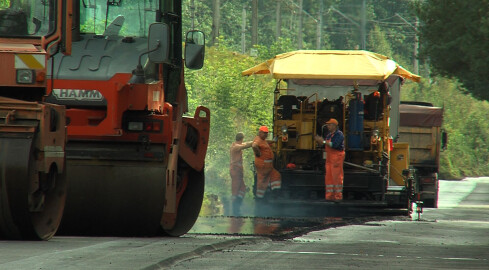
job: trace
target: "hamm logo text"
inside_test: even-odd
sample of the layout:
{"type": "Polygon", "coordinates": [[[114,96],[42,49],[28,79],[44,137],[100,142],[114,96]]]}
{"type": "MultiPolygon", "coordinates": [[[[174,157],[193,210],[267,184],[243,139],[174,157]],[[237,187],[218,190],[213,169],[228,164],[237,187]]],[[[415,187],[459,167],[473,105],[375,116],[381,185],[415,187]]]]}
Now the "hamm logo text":
{"type": "Polygon", "coordinates": [[[53,95],[56,99],[61,100],[74,100],[95,101],[99,101],[103,100],[103,96],[99,91],[95,90],[91,90],[71,89],[53,89],[53,95]]]}

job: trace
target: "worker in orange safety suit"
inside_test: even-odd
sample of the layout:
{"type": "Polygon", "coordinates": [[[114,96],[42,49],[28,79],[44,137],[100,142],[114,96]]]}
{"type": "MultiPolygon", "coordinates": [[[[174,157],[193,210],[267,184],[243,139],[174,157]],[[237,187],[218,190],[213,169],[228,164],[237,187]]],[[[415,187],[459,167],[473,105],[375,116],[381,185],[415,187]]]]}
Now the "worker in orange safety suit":
{"type": "Polygon", "coordinates": [[[259,129],[258,136],[256,136],[252,144],[252,148],[255,154],[255,163],[257,178],[256,198],[260,199],[264,198],[264,197],[269,184],[273,193],[277,193],[276,192],[281,189],[281,175],[277,170],[273,168],[273,158],[274,158],[272,150],[266,139],[268,136],[268,126],[261,126],[259,129]]]}
{"type": "Polygon", "coordinates": [[[324,139],[316,134],[315,139],[320,145],[325,145],[326,156],[325,169],[326,169],[325,176],[325,199],[334,201],[343,200],[343,181],[344,175],[343,168],[343,164],[345,157],[344,135],[338,128],[338,121],[332,118],[325,123],[329,132],[324,139]]]}
{"type": "Polygon", "coordinates": [[[244,136],[242,132],[236,134],[235,140],[232,144],[230,148],[230,172],[231,180],[232,202],[232,211],[234,216],[240,215],[240,210],[243,199],[246,191],[246,187],[243,178],[242,149],[251,148],[252,142],[243,142],[244,136]]]}

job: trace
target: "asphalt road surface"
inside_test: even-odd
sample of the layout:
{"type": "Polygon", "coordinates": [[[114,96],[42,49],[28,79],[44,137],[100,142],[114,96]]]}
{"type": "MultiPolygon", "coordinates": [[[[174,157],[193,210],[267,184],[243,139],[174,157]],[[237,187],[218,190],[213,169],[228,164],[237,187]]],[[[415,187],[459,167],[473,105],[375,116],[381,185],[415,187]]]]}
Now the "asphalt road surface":
{"type": "MultiPolygon", "coordinates": [[[[49,241],[39,242],[11,241],[0,241],[0,269],[341,269],[489,269],[489,178],[474,178],[461,181],[441,181],[439,209],[425,209],[420,220],[410,220],[406,218],[394,218],[390,220],[380,220],[344,226],[333,226],[328,229],[312,231],[298,236],[278,240],[264,236],[242,236],[189,234],[179,238],[128,238],[106,237],[55,237],[49,241]]],[[[332,219],[327,222],[339,222],[332,219]]]]}
{"type": "Polygon", "coordinates": [[[475,178],[462,181],[441,181],[439,209],[425,209],[420,220],[369,222],[363,225],[342,226],[325,230],[311,232],[305,235],[284,241],[264,241],[259,243],[245,244],[205,254],[199,257],[177,263],[170,269],[337,269],[489,269],[489,178],[475,178]]]}

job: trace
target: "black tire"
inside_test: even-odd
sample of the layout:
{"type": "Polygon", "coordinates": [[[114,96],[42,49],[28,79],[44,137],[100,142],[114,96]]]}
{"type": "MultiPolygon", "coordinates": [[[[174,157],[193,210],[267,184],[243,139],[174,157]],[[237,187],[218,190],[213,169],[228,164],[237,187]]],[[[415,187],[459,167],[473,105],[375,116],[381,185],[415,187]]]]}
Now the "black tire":
{"type": "Polygon", "coordinates": [[[43,192],[45,193],[44,211],[39,213],[32,213],[32,220],[36,232],[35,239],[45,240],[50,239],[57,231],[61,221],[65,204],[67,192],[67,182],[66,169],[61,174],[53,165],[50,171],[51,173],[40,175],[40,178],[52,179],[50,180],[54,183],[50,183],[51,187],[47,190],[43,192]]]}
{"type": "Polygon", "coordinates": [[[192,228],[196,221],[199,215],[203,201],[205,185],[205,181],[204,170],[200,172],[190,169],[186,169],[183,177],[187,177],[188,181],[187,186],[179,202],[175,226],[171,229],[165,231],[166,235],[177,237],[182,235],[188,232],[192,228]]]}
{"type": "Polygon", "coordinates": [[[426,199],[423,200],[423,207],[428,208],[438,208],[438,195],[436,194],[434,198],[430,198],[426,199]]]}
{"type": "Polygon", "coordinates": [[[48,240],[55,234],[59,226],[65,204],[67,184],[66,183],[66,172],[58,173],[57,167],[52,163],[49,173],[38,173],[35,168],[35,161],[34,148],[32,144],[34,140],[32,136],[27,138],[2,138],[0,141],[0,147],[2,151],[0,155],[0,205],[0,238],[23,240],[48,240]],[[33,187],[37,181],[39,189],[35,190],[29,190],[33,187]]]}

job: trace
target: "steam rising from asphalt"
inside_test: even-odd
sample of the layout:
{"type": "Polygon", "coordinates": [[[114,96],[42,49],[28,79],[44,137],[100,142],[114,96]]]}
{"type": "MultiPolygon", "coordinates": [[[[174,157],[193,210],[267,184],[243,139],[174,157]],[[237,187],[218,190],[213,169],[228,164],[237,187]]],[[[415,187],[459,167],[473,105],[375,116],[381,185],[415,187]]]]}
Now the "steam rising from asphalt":
{"type": "MultiPolygon", "coordinates": [[[[272,200],[258,201],[254,198],[250,197],[245,197],[241,206],[241,213],[238,217],[259,217],[270,218],[293,217],[312,217],[316,218],[331,217],[339,217],[350,216],[353,214],[358,215],[358,212],[350,213],[351,212],[349,208],[339,204],[331,203],[326,203],[323,201],[312,202],[306,201],[301,202],[296,200],[290,201],[284,199],[278,200],[272,200]]],[[[223,205],[222,215],[231,217],[234,216],[232,212],[232,201],[230,196],[224,196],[219,199],[223,205]]]]}

